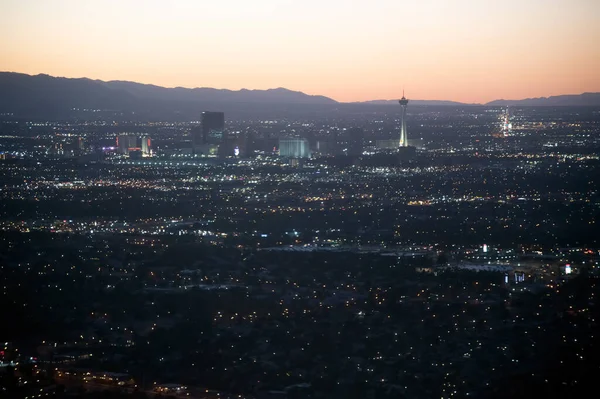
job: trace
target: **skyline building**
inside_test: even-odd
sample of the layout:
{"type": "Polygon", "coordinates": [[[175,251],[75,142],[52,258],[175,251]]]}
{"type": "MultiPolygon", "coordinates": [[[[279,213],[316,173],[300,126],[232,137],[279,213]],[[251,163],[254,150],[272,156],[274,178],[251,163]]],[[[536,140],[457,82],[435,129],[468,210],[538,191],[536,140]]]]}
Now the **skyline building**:
{"type": "Polygon", "coordinates": [[[348,142],[347,151],[347,155],[355,156],[359,156],[362,154],[364,145],[364,138],[365,134],[363,129],[358,127],[354,127],[347,130],[348,142]]]}
{"type": "Polygon", "coordinates": [[[194,152],[203,144],[202,133],[202,126],[198,124],[192,127],[190,132],[192,141],[192,147],[194,151],[194,152]]]}
{"type": "Polygon", "coordinates": [[[212,155],[216,155],[220,152],[219,147],[222,147],[226,139],[224,113],[220,112],[203,111],[201,114],[201,118],[200,125],[195,127],[191,130],[192,140],[192,149],[194,154],[212,155]]]}
{"type": "Polygon", "coordinates": [[[403,95],[399,102],[401,109],[401,127],[400,136],[399,147],[408,147],[407,127],[406,122],[406,108],[409,100],[405,98],[404,92],[403,90],[403,95]]]}
{"type": "Polygon", "coordinates": [[[151,153],[152,148],[151,143],[151,138],[148,136],[142,136],[141,141],[141,149],[143,154],[146,155],[150,155],[151,153]]]}
{"type": "Polygon", "coordinates": [[[288,138],[286,139],[279,139],[279,155],[283,157],[298,158],[307,158],[311,157],[309,143],[306,138],[288,138]]]}
{"type": "Polygon", "coordinates": [[[118,135],[116,141],[116,145],[118,149],[118,153],[125,155],[129,154],[130,149],[137,149],[137,136],[124,134],[122,135],[118,135]]]}
{"type": "Polygon", "coordinates": [[[507,106],[505,111],[503,115],[503,136],[505,137],[509,136],[512,130],[512,124],[510,121],[510,108],[507,106]]]}
{"type": "Polygon", "coordinates": [[[202,144],[221,144],[225,138],[225,121],[223,112],[214,112],[204,111],[201,115],[201,124],[202,144]]]}

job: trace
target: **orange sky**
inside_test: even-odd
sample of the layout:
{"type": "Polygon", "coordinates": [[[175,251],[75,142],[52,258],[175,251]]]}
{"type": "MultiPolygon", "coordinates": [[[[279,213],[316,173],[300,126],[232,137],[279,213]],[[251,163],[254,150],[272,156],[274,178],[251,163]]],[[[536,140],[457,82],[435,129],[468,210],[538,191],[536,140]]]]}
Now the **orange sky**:
{"type": "Polygon", "coordinates": [[[357,101],[399,97],[404,86],[408,98],[483,102],[500,98],[519,98],[600,91],[600,0],[299,0],[1,0],[0,5],[0,70],[108,80],[129,80],[166,86],[266,89],[280,87],[328,96],[340,101],[357,101]]]}

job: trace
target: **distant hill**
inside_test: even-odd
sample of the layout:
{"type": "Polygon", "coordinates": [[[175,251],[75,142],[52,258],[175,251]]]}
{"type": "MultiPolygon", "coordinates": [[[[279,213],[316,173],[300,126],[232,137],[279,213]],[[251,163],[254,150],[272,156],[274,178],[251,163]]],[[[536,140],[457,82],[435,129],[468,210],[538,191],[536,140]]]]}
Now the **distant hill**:
{"type": "MultiPolygon", "coordinates": [[[[347,103],[340,103],[328,97],[303,93],[282,88],[263,90],[232,90],[208,88],[167,88],[154,85],[125,81],[104,81],[85,78],[69,78],[55,77],[43,74],[35,75],[0,71],[0,113],[11,113],[17,118],[57,119],[74,117],[89,118],[114,118],[120,120],[197,120],[202,110],[217,110],[225,112],[229,118],[300,116],[330,115],[335,114],[358,115],[363,113],[388,112],[391,106],[397,106],[397,99],[347,103]]],[[[563,105],[600,105],[600,93],[585,93],[580,95],[570,95],[520,100],[498,100],[485,104],[491,106],[518,105],[552,106],[563,105]]],[[[409,108],[414,105],[433,106],[467,106],[480,104],[466,104],[452,101],[418,100],[410,99],[409,108]]]]}
{"type": "MultiPolygon", "coordinates": [[[[415,100],[409,99],[409,105],[419,105],[438,106],[442,105],[455,106],[480,105],[495,106],[506,106],[510,105],[531,106],[600,106],[600,93],[585,93],[574,95],[563,95],[547,97],[530,98],[519,100],[506,100],[502,99],[489,102],[485,104],[471,104],[452,101],[438,100],[415,100]]],[[[362,102],[359,104],[392,105],[398,105],[398,99],[392,100],[375,100],[362,102]]]]}
{"type": "Polygon", "coordinates": [[[122,90],[140,98],[144,98],[181,101],[212,102],[239,102],[280,103],[282,102],[292,104],[334,104],[338,102],[328,97],[317,95],[309,95],[298,91],[294,91],[283,88],[278,88],[263,90],[255,90],[243,89],[235,91],[226,89],[202,88],[195,88],[191,89],[181,87],[171,88],[125,81],[96,81],[108,88],[116,90],[122,90]]]}
{"type": "MultiPolygon", "coordinates": [[[[440,100],[415,100],[409,99],[409,105],[423,105],[436,106],[445,105],[454,106],[475,105],[479,104],[470,104],[452,101],[440,100]]],[[[398,98],[393,100],[372,100],[368,101],[360,102],[360,104],[389,105],[398,105],[398,98]]]]}
{"type": "Polygon", "coordinates": [[[116,110],[129,112],[167,109],[176,112],[191,109],[223,109],[225,104],[255,104],[293,105],[297,104],[308,105],[334,105],[338,103],[334,100],[323,96],[315,96],[282,88],[263,90],[250,90],[244,89],[236,91],[207,88],[168,88],[125,81],[105,81],[82,78],[69,78],[55,77],[43,74],[31,75],[9,72],[0,72],[0,112],[14,112],[24,115],[54,114],[63,113],[73,108],[88,109],[116,110]]]}
{"type": "Polygon", "coordinates": [[[531,98],[519,100],[496,100],[488,103],[485,105],[494,106],[506,106],[510,105],[529,106],[600,106],[600,93],[584,93],[576,95],[562,95],[547,97],[531,98]]]}

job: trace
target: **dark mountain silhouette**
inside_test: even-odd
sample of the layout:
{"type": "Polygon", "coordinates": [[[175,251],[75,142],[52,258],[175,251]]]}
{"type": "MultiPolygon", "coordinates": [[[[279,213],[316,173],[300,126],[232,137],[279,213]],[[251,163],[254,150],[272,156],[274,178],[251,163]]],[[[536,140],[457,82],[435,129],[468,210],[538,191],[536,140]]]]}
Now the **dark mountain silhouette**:
{"type": "Polygon", "coordinates": [[[325,96],[313,95],[308,95],[304,93],[283,88],[279,88],[263,90],[256,90],[242,89],[237,91],[224,89],[204,88],[195,88],[191,89],[182,87],[168,88],[153,85],[136,83],[127,81],[111,81],[107,82],[99,81],[95,81],[111,89],[125,91],[139,98],[155,99],[175,101],[217,102],[244,102],[277,103],[283,102],[293,104],[333,104],[338,103],[334,100],[325,96]]]}
{"type": "MultiPolygon", "coordinates": [[[[121,120],[137,119],[142,120],[197,120],[202,110],[219,110],[232,117],[276,117],[297,115],[327,115],[333,113],[360,114],[386,111],[391,106],[397,106],[397,100],[380,100],[351,103],[339,103],[328,97],[307,94],[282,88],[263,90],[232,90],[208,88],[170,88],[125,81],[104,81],[85,78],[69,78],[53,77],[45,74],[33,75],[9,72],[0,72],[0,113],[11,113],[18,118],[43,118],[56,119],[71,117],[92,118],[91,110],[100,110],[96,117],[107,116],[121,120]]],[[[511,105],[551,105],[600,105],[600,93],[584,93],[584,94],[520,100],[498,100],[485,104],[494,106],[511,105]]],[[[411,100],[410,106],[455,106],[476,105],[450,101],[411,100]]]]}
{"type": "MultiPolygon", "coordinates": [[[[452,101],[438,100],[410,100],[410,105],[425,105],[434,106],[447,105],[452,106],[475,105],[500,106],[516,105],[523,106],[600,106],[600,93],[584,93],[575,95],[563,95],[547,97],[531,98],[519,100],[505,100],[501,99],[492,101],[485,104],[471,104],[452,101]]],[[[374,100],[362,102],[359,104],[390,105],[397,105],[399,100],[374,100]]]]}
{"type": "Polygon", "coordinates": [[[510,105],[529,106],[600,106],[600,93],[581,93],[583,94],[567,95],[562,95],[546,97],[532,98],[517,100],[496,100],[488,103],[485,105],[496,106],[506,106],[510,105]]]}
{"type": "Polygon", "coordinates": [[[135,101],[135,97],[126,91],[108,88],[99,82],[85,78],[79,79],[55,78],[48,75],[38,75],[34,76],[23,74],[1,72],[0,77],[0,110],[25,113],[44,108],[51,110],[69,109],[74,107],[105,108],[118,109],[126,106],[135,101]]]}
{"type": "Polygon", "coordinates": [[[11,112],[23,115],[49,115],[62,114],[73,109],[94,109],[133,112],[152,112],[156,110],[163,112],[187,112],[194,109],[197,114],[199,109],[225,109],[226,105],[235,103],[238,107],[273,104],[278,106],[305,105],[336,105],[336,101],[323,96],[314,96],[281,88],[265,90],[251,90],[243,89],[238,91],[203,88],[188,89],[180,87],[170,88],[124,81],[104,81],[85,78],[70,78],[54,77],[42,74],[34,76],[20,73],[0,72],[0,112],[11,112]]]}

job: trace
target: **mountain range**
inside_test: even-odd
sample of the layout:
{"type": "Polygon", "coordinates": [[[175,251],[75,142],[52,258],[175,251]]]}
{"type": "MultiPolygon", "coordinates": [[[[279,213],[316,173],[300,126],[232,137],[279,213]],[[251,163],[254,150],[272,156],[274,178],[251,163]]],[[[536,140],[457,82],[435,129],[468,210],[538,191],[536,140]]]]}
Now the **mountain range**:
{"type": "MultiPolygon", "coordinates": [[[[263,90],[234,90],[207,88],[185,88],[181,87],[169,88],[126,81],[104,81],[85,78],[73,78],[55,77],[43,74],[33,75],[10,72],[0,72],[0,113],[11,113],[24,116],[34,115],[41,116],[63,115],[75,109],[93,109],[152,114],[159,113],[173,115],[177,114],[196,115],[199,109],[218,109],[226,112],[243,110],[249,115],[256,110],[270,110],[274,115],[280,111],[293,112],[300,108],[304,110],[317,110],[348,107],[355,109],[360,106],[396,105],[398,100],[378,100],[355,103],[340,103],[328,97],[308,94],[283,88],[263,90]]],[[[570,95],[514,100],[498,100],[485,104],[467,104],[451,101],[439,101],[411,100],[411,105],[450,105],[454,106],[471,105],[488,105],[492,106],[523,105],[529,106],[600,105],[600,93],[584,93],[579,95],[570,95]]]]}
{"type": "Polygon", "coordinates": [[[576,95],[562,95],[546,97],[530,98],[519,100],[497,100],[485,104],[491,106],[596,106],[600,105],[600,93],[584,93],[576,95]]]}
{"type": "Polygon", "coordinates": [[[224,89],[204,88],[195,88],[191,89],[180,87],[168,88],[147,84],[125,81],[104,81],[85,78],[74,78],[54,77],[43,74],[35,75],[7,72],[0,72],[0,105],[5,107],[10,104],[27,102],[32,103],[61,102],[70,107],[106,107],[108,102],[117,106],[136,100],[149,100],[185,102],[244,102],[306,104],[333,104],[337,101],[323,96],[312,96],[303,93],[282,88],[263,90],[251,90],[243,89],[236,91],[224,89]]]}

